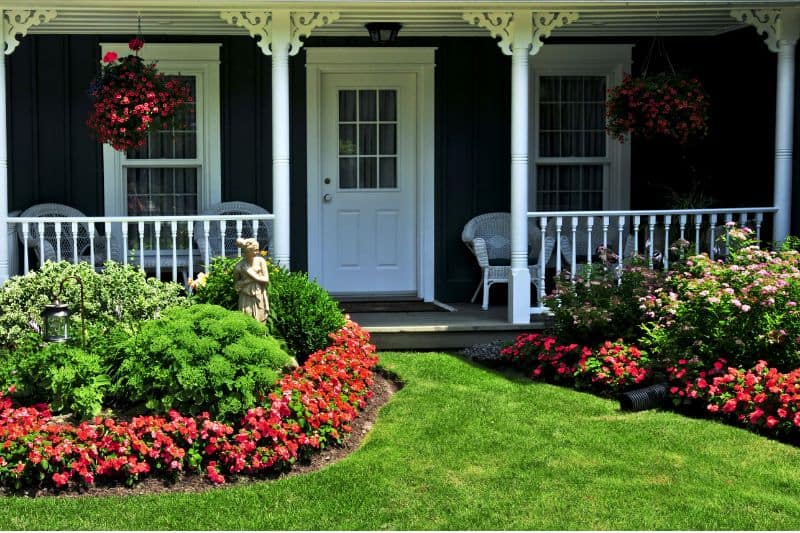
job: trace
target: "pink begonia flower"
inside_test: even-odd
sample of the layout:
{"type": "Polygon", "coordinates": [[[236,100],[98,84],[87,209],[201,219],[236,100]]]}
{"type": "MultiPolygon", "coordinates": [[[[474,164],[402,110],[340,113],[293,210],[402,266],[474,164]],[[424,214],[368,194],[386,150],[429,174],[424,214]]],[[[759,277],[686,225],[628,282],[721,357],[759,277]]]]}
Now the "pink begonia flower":
{"type": "Polygon", "coordinates": [[[118,58],[118,54],[114,51],[110,51],[105,54],[103,58],[103,62],[108,63],[114,62],[118,58]]]}

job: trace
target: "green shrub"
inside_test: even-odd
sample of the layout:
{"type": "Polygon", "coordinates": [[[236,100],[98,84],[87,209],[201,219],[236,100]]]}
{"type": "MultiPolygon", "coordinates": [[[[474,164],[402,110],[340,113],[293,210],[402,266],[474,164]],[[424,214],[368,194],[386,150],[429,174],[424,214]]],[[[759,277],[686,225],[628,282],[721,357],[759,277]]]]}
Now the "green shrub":
{"type": "Polygon", "coordinates": [[[341,329],[345,324],[344,316],[336,301],[332,299],[328,293],[314,281],[309,279],[306,273],[289,271],[271,265],[269,290],[270,310],[269,320],[274,331],[285,340],[290,352],[301,362],[310,354],[329,345],[329,334],[341,329]]]}
{"type": "MultiPolygon", "coordinates": [[[[64,261],[58,263],[46,262],[41,269],[22,276],[16,276],[6,281],[0,288],[0,346],[13,347],[30,332],[42,327],[41,314],[45,305],[51,302],[62,281],[69,276],[80,276],[85,286],[85,316],[88,323],[100,326],[100,330],[119,325],[127,329],[131,333],[136,331],[140,322],[153,317],[161,310],[174,305],[185,305],[187,301],[181,294],[182,287],[175,283],[165,283],[153,278],[147,278],[143,272],[131,265],[126,266],[112,262],[106,263],[104,271],[98,273],[86,262],[75,264],[64,261]]],[[[60,300],[77,310],[80,302],[80,288],[77,282],[71,279],[66,281],[60,300]]],[[[72,318],[76,321],[80,319],[77,311],[72,318]]]]}
{"type": "Polygon", "coordinates": [[[183,413],[195,414],[207,410],[215,417],[226,419],[239,415],[256,404],[258,393],[271,387],[278,378],[280,370],[292,364],[292,359],[281,347],[277,340],[266,335],[266,328],[253,318],[241,313],[210,304],[200,304],[185,308],[173,308],[165,311],[159,319],[145,323],[140,332],[122,345],[123,360],[115,376],[115,394],[134,403],[143,402],[147,408],[159,410],[176,409],[183,413]]]}
{"type": "Polygon", "coordinates": [[[216,257],[212,259],[207,273],[200,273],[197,279],[190,283],[194,291],[193,300],[198,303],[205,303],[218,305],[227,309],[234,310],[238,308],[238,296],[235,288],[234,275],[234,269],[241,258],[235,257],[230,258],[222,257],[216,257]]]}
{"type": "Polygon", "coordinates": [[[614,267],[608,267],[599,262],[585,266],[573,282],[566,274],[556,278],[556,289],[547,297],[546,304],[554,313],[556,334],[562,341],[592,346],[598,346],[608,339],[624,339],[631,342],[641,335],[640,325],[645,319],[644,311],[640,307],[640,299],[648,294],[652,288],[664,282],[664,274],[636,264],[625,265],[618,282],[617,273],[614,267]]]}
{"type": "Polygon", "coordinates": [[[111,383],[104,370],[104,365],[100,356],[69,345],[55,343],[42,346],[33,339],[28,339],[19,345],[16,350],[4,353],[0,360],[0,389],[5,390],[11,386],[16,387],[15,397],[24,398],[26,402],[38,402],[49,403],[55,413],[72,413],[77,417],[82,419],[99,414],[103,406],[103,401],[111,383]]]}

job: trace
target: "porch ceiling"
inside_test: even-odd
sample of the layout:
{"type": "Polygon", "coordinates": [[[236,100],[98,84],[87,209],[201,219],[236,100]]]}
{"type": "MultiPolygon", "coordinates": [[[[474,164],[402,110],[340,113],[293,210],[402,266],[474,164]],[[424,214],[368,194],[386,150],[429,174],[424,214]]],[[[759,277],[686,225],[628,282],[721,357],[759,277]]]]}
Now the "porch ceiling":
{"type": "Polygon", "coordinates": [[[730,16],[730,9],[738,7],[777,7],[794,5],[798,2],[763,1],[759,2],[734,0],[723,2],[677,0],[667,1],[575,1],[526,2],[520,1],[476,2],[449,0],[427,1],[318,1],[270,2],[211,0],[142,0],[138,2],[81,0],[41,0],[7,5],[5,9],[47,8],[57,10],[58,16],[50,22],[31,28],[30,34],[117,34],[130,35],[136,31],[138,14],[142,17],[143,34],[178,35],[247,35],[246,30],[225,23],[220,17],[221,10],[258,10],[282,8],[338,11],[342,14],[337,22],[314,31],[314,36],[366,36],[365,22],[390,21],[403,23],[401,37],[418,36],[487,36],[486,30],[466,23],[461,16],[464,11],[498,11],[515,9],[554,10],[574,10],[580,13],[579,21],[554,31],[554,36],[688,35],[712,36],[745,27],[730,16]]]}

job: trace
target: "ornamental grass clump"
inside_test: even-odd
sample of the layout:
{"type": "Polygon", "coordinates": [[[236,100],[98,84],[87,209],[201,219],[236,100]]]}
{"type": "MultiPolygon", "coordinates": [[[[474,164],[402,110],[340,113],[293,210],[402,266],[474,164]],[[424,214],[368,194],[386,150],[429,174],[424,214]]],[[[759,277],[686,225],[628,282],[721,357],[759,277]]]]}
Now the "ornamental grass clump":
{"type": "Polygon", "coordinates": [[[704,138],[709,132],[708,120],[709,116],[709,97],[698,79],[672,73],[662,73],[647,77],[636,77],[630,74],[626,75],[620,84],[609,89],[606,107],[606,131],[612,137],[623,142],[627,133],[637,138],[650,139],[657,137],[671,139],[680,144],[684,144],[704,138]]]}

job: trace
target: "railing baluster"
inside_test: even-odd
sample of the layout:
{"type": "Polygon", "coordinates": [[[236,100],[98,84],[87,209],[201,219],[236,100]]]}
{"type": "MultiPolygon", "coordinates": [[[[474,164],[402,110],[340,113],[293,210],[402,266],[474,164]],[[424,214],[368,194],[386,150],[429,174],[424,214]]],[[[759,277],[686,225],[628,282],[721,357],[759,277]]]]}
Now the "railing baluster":
{"type": "Polygon", "coordinates": [[[226,255],[225,244],[225,240],[227,228],[227,221],[223,220],[220,220],[219,223],[220,230],[221,252],[220,256],[225,257],[226,255]]]}
{"type": "Polygon", "coordinates": [[[633,226],[634,233],[634,255],[639,255],[639,231],[641,223],[641,219],[640,215],[634,215],[634,228],[633,226]]]}
{"type": "Polygon", "coordinates": [[[710,245],[709,255],[710,259],[714,260],[716,255],[716,228],[718,220],[717,214],[713,213],[710,217],[710,245]]]}
{"type": "Polygon", "coordinates": [[[128,253],[129,247],[128,248],[129,241],[128,243],[129,226],[128,222],[124,221],[121,224],[122,233],[123,241],[123,264],[126,265],[128,264],[128,253]]]}
{"type": "Polygon", "coordinates": [[[29,223],[22,223],[23,243],[24,241],[23,249],[23,258],[24,262],[23,269],[24,274],[28,274],[29,270],[29,250],[28,241],[30,232],[30,228],[29,223]]]}
{"type": "MultiPolygon", "coordinates": [[[[241,238],[242,236],[242,220],[237,218],[236,223],[236,229],[237,239],[241,238]]],[[[242,249],[237,247],[237,254],[240,258],[242,255],[242,249]]]]}
{"type": "Polygon", "coordinates": [[[70,228],[72,232],[72,240],[73,264],[78,264],[78,222],[74,221],[70,223],[70,228]]]}
{"type": "Polygon", "coordinates": [[[161,280],[161,255],[160,242],[162,227],[162,222],[154,222],[154,232],[156,247],[155,274],[157,279],[161,280]]]}
{"type": "Polygon", "coordinates": [[[725,246],[726,258],[729,253],[730,243],[730,234],[729,236],[730,228],[730,224],[733,220],[733,214],[729,212],[730,213],[725,213],[725,246]]]}
{"type": "Polygon", "coordinates": [[[139,221],[137,225],[139,245],[139,262],[140,270],[145,271],[144,252],[144,230],[145,226],[143,221],[139,221]]]}
{"type": "Polygon", "coordinates": [[[592,231],[594,223],[594,217],[589,216],[591,217],[587,217],[587,264],[590,265],[592,264],[592,231]]]}
{"type": "Polygon", "coordinates": [[[760,212],[755,214],[756,228],[756,238],[758,241],[760,247],[761,241],[761,228],[763,220],[763,213],[760,212]]]}
{"type": "Polygon", "coordinates": [[[572,222],[571,235],[571,248],[570,252],[571,256],[571,279],[574,281],[575,276],[577,272],[577,267],[576,263],[577,259],[577,243],[576,239],[577,235],[577,228],[579,220],[578,216],[573,216],[571,222],[572,222]]]}
{"type": "Polygon", "coordinates": [[[654,269],[654,263],[655,241],[655,232],[656,216],[651,214],[648,218],[649,244],[648,249],[648,264],[650,269],[654,269]]]}
{"type": "Polygon", "coordinates": [[[680,215],[679,219],[680,237],[681,240],[686,240],[685,237],[685,231],[687,223],[687,215],[680,215]]]}
{"type": "Polygon", "coordinates": [[[607,248],[608,246],[608,229],[610,225],[610,217],[608,216],[603,216],[602,220],[603,228],[603,247],[607,248]]]}
{"type": "Polygon", "coordinates": [[[556,250],[556,259],[555,263],[556,271],[556,275],[561,274],[561,263],[562,265],[561,256],[561,237],[563,221],[563,217],[558,216],[560,217],[556,217],[555,228],[556,226],[556,240],[555,244],[556,250]]]}
{"type": "Polygon", "coordinates": [[[178,225],[176,220],[171,221],[172,251],[172,281],[177,283],[177,233],[178,225]]]}
{"type": "Polygon", "coordinates": [[[90,263],[94,268],[95,262],[95,243],[94,245],[95,237],[95,222],[87,222],[87,230],[89,237],[90,245],[89,243],[90,249],[90,263]]]}
{"type": "Polygon", "coordinates": [[[111,241],[111,222],[107,221],[104,223],[104,227],[106,242],[106,258],[105,256],[106,261],[112,259],[111,254],[112,250],[111,241]]]}
{"type": "Polygon", "coordinates": [[[54,222],[54,231],[56,238],[56,250],[57,260],[59,263],[62,259],[62,254],[61,241],[62,229],[61,222],[54,222]]]}
{"type": "Polygon", "coordinates": [[[45,223],[41,220],[38,224],[39,244],[39,248],[40,252],[39,255],[40,261],[39,268],[44,265],[45,257],[44,246],[44,242],[45,223]]]}
{"type": "MultiPolygon", "coordinates": [[[[537,303],[538,307],[544,307],[544,300],[546,292],[545,289],[545,270],[546,266],[544,260],[539,260],[539,277],[537,303]]],[[[547,217],[541,217],[540,220],[540,259],[544,259],[545,252],[547,224],[547,217]]]]}
{"type": "Polygon", "coordinates": [[[665,233],[664,252],[663,259],[664,271],[668,271],[669,261],[669,254],[670,248],[669,237],[672,215],[665,215],[665,233]]]}
{"type": "Polygon", "coordinates": [[[742,227],[746,226],[747,220],[747,213],[742,211],[739,215],[739,226],[742,227]]]}
{"type": "Polygon", "coordinates": [[[618,216],[618,263],[617,267],[618,273],[618,283],[621,283],[621,277],[623,265],[624,256],[623,241],[623,235],[625,226],[626,216],[618,216]]]}
{"type": "Polygon", "coordinates": [[[185,281],[187,285],[189,280],[194,278],[193,248],[194,224],[193,222],[187,222],[188,249],[189,254],[188,257],[188,279],[185,281]]]}
{"type": "Polygon", "coordinates": [[[207,272],[210,264],[209,240],[210,224],[210,220],[203,220],[203,233],[205,257],[204,258],[205,263],[204,265],[207,272]]]}
{"type": "Polygon", "coordinates": [[[702,214],[698,214],[694,216],[695,232],[695,254],[698,255],[700,254],[700,237],[702,222],[702,214]]]}

